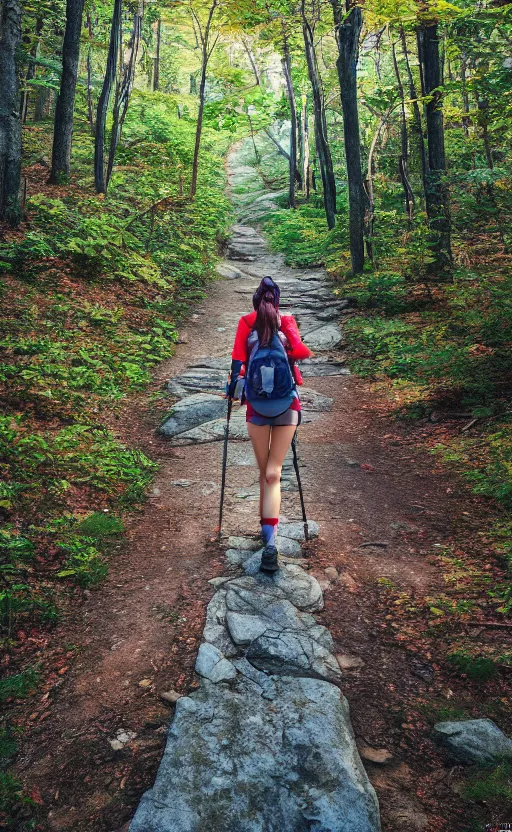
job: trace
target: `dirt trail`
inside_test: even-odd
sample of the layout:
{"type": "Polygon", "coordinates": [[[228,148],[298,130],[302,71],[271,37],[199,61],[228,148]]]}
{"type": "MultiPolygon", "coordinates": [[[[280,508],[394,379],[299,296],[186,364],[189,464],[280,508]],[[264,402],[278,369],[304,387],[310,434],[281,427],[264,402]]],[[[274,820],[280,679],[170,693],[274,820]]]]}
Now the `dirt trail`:
{"type": "MultiPolygon", "coordinates": [[[[23,745],[16,769],[30,790],[35,785],[50,814],[50,829],[78,832],[108,832],[125,829],[143,791],[151,785],[160,758],[171,711],[158,696],[171,687],[184,693],[194,685],[193,666],[202,630],[205,607],[213,592],[207,581],[225,569],[219,548],[212,541],[218,507],[221,442],[173,448],[154,431],[159,411],[150,396],[200,358],[228,356],[239,316],[250,310],[250,281],[218,280],[182,332],[175,356],[160,366],[149,394],[130,403],[118,434],[159,462],[161,466],[144,509],[131,520],[126,543],[113,557],[107,582],[90,594],[74,622],[65,622],[55,636],[79,647],[79,655],[23,745]],[[120,729],[137,735],[114,751],[110,743],[120,729]]],[[[344,688],[359,743],[392,751],[395,761],[385,770],[369,763],[367,768],[379,796],[384,831],[455,830],[457,826],[438,825],[439,804],[416,797],[418,785],[428,773],[420,752],[405,741],[398,708],[412,693],[426,692],[429,685],[412,673],[410,655],[397,644],[381,639],[375,612],[379,578],[388,578],[401,588],[433,593],[441,578],[425,557],[448,538],[463,495],[437,468],[432,458],[421,452],[388,417],[386,404],[359,379],[343,375],[307,378],[307,386],[335,400],[332,409],[305,420],[299,434],[308,514],[321,524],[320,540],[311,546],[310,568],[323,577],[326,607],[320,618],[336,639],[339,652],[361,660],[345,676],[344,688]],[[334,565],[342,577],[330,584],[322,569],[334,565]]],[[[249,534],[257,532],[256,501],[236,494],[253,489],[257,473],[249,464],[230,467],[225,531],[249,534]]],[[[291,275],[280,257],[265,253],[255,262],[237,265],[256,275],[272,272],[277,279],[291,275]]],[[[285,492],[283,513],[297,517],[297,495],[285,492]]]]}

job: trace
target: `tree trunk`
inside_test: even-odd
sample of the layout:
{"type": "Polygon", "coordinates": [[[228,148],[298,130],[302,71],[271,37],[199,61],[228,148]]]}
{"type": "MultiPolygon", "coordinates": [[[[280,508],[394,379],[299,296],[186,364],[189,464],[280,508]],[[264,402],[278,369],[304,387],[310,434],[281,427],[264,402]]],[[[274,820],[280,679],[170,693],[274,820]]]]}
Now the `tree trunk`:
{"type": "Polygon", "coordinates": [[[362,26],[362,13],[360,7],[352,7],[345,16],[338,0],[331,0],[333,10],[338,50],[338,57],[336,63],[340,85],[341,101],[343,116],[344,139],[349,197],[349,235],[352,270],[354,274],[360,273],[364,265],[364,228],[365,198],[361,165],[360,138],[357,95],[357,79],[356,70],[358,54],[359,36],[362,26]]]}
{"type": "Polygon", "coordinates": [[[437,268],[450,269],[452,264],[450,232],[450,211],[448,187],[445,181],[446,171],[442,101],[442,80],[437,23],[423,24],[417,31],[420,62],[424,87],[424,92],[427,97],[426,116],[428,147],[427,212],[432,233],[432,246],[436,259],[437,268]]]}
{"type": "Polygon", "coordinates": [[[52,165],[49,179],[50,183],[56,184],[62,177],[68,177],[70,170],[71,150],[76,86],[78,73],[78,67],[84,0],[67,0],[66,7],[66,25],[62,53],[62,72],[59,93],[56,104],[54,120],[54,131],[52,155],[52,165]]]}
{"type": "Polygon", "coordinates": [[[334,228],[336,223],[336,186],[330,149],[328,142],[324,104],[319,75],[313,37],[313,31],[307,19],[303,0],[301,8],[303,33],[308,73],[312,91],[312,97],[315,121],[315,142],[323,186],[323,195],[326,218],[329,229],[334,228]]]}
{"type": "Polygon", "coordinates": [[[159,91],[160,62],[161,42],[161,27],[162,25],[160,17],[157,22],[156,31],[156,51],[154,60],[153,83],[153,91],[159,91]]]}
{"type": "Polygon", "coordinates": [[[242,37],[242,43],[249,59],[254,76],[255,77],[256,85],[261,86],[261,76],[252,51],[245,37],[242,37]]]}
{"type": "Polygon", "coordinates": [[[43,17],[38,17],[36,21],[34,42],[29,52],[30,58],[35,60],[30,60],[26,71],[24,89],[21,98],[20,112],[22,124],[26,122],[28,112],[28,108],[30,96],[30,91],[29,82],[34,78],[36,69],[36,60],[39,47],[40,37],[43,27],[43,17]]]}
{"type": "Polygon", "coordinates": [[[21,220],[20,194],[21,174],[21,134],[20,99],[17,61],[21,43],[21,8],[18,0],[2,0],[0,23],[0,77],[2,81],[0,88],[0,219],[5,219],[15,226],[21,220]]]}
{"type": "Polygon", "coordinates": [[[87,57],[87,94],[88,118],[91,134],[93,137],[95,134],[94,111],[92,77],[92,63],[91,44],[93,36],[92,21],[90,13],[87,13],[87,27],[89,35],[89,41],[87,57]]]}
{"type": "Polygon", "coordinates": [[[195,142],[193,160],[190,194],[191,198],[195,196],[197,189],[197,184],[200,144],[201,140],[203,116],[205,99],[206,74],[207,64],[207,53],[204,49],[202,63],[200,84],[199,89],[199,104],[197,120],[195,142]]]}
{"type": "Polygon", "coordinates": [[[127,113],[130,96],[134,80],[136,63],[142,28],[142,5],[139,3],[139,10],[134,14],[132,34],[129,49],[129,55],[123,64],[121,78],[118,85],[113,111],[113,122],[111,134],[106,177],[106,188],[108,188],[113,168],[115,153],[119,143],[123,124],[127,113]]]}
{"type": "Polygon", "coordinates": [[[423,192],[426,204],[427,196],[427,173],[428,175],[426,150],[424,138],[421,113],[418,101],[418,96],[414,79],[409,59],[405,30],[401,26],[399,32],[407,73],[410,99],[412,104],[413,112],[413,116],[414,134],[416,141],[417,150],[420,161],[423,192]]]}
{"type": "Polygon", "coordinates": [[[307,102],[307,95],[302,95],[302,102],[301,123],[302,143],[302,176],[303,188],[306,198],[309,199],[310,193],[311,176],[310,159],[309,128],[307,102]]]}
{"type": "Polygon", "coordinates": [[[50,116],[52,105],[52,97],[53,91],[46,87],[40,87],[37,93],[34,110],[34,121],[40,121],[50,116]]]}
{"type": "Polygon", "coordinates": [[[120,45],[122,0],[114,0],[114,5],[105,75],[101,92],[99,97],[97,109],[94,166],[95,189],[99,193],[106,193],[106,188],[104,164],[105,138],[105,130],[108,105],[112,88],[116,75],[118,57],[120,45]]]}
{"type": "Polygon", "coordinates": [[[414,201],[414,195],[408,177],[408,137],[404,90],[398,64],[396,54],[395,45],[392,41],[392,56],[394,69],[397,82],[397,87],[400,98],[401,126],[401,154],[399,159],[398,168],[401,181],[404,192],[404,205],[410,226],[412,221],[414,201]]]}
{"type": "Polygon", "coordinates": [[[469,97],[467,87],[467,63],[466,56],[462,53],[461,60],[461,86],[463,109],[465,115],[462,119],[463,128],[466,136],[469,136],[469,129],[471,120],[469,116],[469,97]]]}
{"type": "Polygon", "coordinates": [[[291,61],[289,47],[286,37],[283,46],[283,50],[282,65],[287,89],[290,112],[290,123],[291,121],[290,134],[289,171],[289,204],[290,208],[296,208],[295,197],[295,175],[297,167],[297,114],[295,97],[291,72],[291,61]]]}
{"type": "Polygon", "coordinates": [[[201,32],[202,48],[202,60],[199,93],[199,105],[196,130],[191,181],[190,195],[193,199],[197,190],[197,184],[200,146],[203,122],[203,118],[205,99],[206,77],[208,62],[211,55],[217,39],[215,39],[213,46],[209,47],[210,31],[213,17],[218,4],[218,0],[213,0],[209,13],[208,19],[203,32],[201,32]]]}

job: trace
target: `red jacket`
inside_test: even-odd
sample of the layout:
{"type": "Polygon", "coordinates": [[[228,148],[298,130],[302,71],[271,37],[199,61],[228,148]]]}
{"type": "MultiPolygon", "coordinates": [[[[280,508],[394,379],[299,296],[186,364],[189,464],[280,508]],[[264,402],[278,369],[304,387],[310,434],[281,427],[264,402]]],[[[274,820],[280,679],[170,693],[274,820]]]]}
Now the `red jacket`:
{"type": "MultiPolygon", "coordinates": [[[[296,321],[292,315],[281,315],[281,330],[288,340],[290,346],[287,350],[289,358],[293,360],[301,360],[310,357],[313,353],[302,341],[296,321]]],[[[232,359],[241,361],[247,364],[247,340],[253,328],[258,312],[254,311],[241,317],[239,321],[232,352],[232,359]]]]}

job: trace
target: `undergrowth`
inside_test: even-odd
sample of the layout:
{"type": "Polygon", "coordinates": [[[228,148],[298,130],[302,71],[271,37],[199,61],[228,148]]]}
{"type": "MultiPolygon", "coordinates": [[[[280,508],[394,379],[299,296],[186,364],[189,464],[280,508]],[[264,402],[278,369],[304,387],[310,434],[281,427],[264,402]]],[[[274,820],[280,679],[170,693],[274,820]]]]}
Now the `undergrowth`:
{"type": "MultiPolygon", "coordinates": [[[[174,96],[134,92],[107,198],[95,196],[92,185],[93,138],[78,125],[73,137],[74,180],[52,188],[46,184],[47,171],[39,162],[49,154],[53,124],[27,125],[25,139],[29,191],[27,224],[0,242],[0,266],[4,274],[0,297],[0,396],[3,404],[0,419],[0,566],[0,642],[5,676],[0,683],[0,700],[6,715],[0,737],[1,766],[9,763],[16,746],[10,717],[47,674],[43,655],[39,664],[34,661],[34,643],[65,617],[85,589],[99,584],[107,574],[109,557],[119,546],[124,530],[122,514],[142,501],[158,466],[145,455],[120,441],[112,426],[119,422],[125,398],[147,386],[153,366],[173,354],[179,327],[189,308],[204,296],[231,219],[225,188],[223,156],[232,136],[205,125],[200,180],[195,201],[187,197],[195,131],[195,116],[178,118],[174,96]]],[[[0,778],[1,811],[18,829],[30,828],[38,808],[9,773],[0,778]]]]}

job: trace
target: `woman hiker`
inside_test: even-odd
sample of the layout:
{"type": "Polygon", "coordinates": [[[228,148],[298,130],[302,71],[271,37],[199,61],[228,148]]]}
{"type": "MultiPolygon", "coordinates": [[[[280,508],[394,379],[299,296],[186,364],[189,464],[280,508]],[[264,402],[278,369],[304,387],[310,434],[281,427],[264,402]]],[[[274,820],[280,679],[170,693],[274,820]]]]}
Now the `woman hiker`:
{"type": "Polygon", "coordinates": [[[307,358],[313,354],[301,339],[295,319],[292,315],[281,315],[279,311],[280,289],[271,277],[264,277],[253,297],[254,311],[240,318],[233,347],[231,371],[227,391],[228,398],[240,398],[247,403],[246,422],[260,474],[260,511],[261,533],[264,545],[261,564],[262,571],[275,572],[278,568],[277,529],[281,499],[281,474],[283,462],[301,419],[301,407],[296,385],[302,385],[302,378],[295,361],[307,358]],[[243,385],[243,391],[239,397],[238,392],[243,385]],[[237,384],[242,378],[244,383],[237,384]]]}

